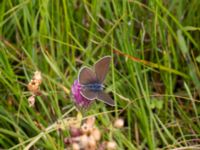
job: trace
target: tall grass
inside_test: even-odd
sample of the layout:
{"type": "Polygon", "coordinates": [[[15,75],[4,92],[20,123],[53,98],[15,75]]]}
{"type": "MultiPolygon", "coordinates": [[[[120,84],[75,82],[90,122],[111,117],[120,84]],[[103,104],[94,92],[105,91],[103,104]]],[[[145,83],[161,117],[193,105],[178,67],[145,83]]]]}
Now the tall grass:
{"type": "Polygon", "coordinates": [[[66,1],[40,0],[36,1],[32,0],[1,0],[0,5],[0,103],[0,149],[23,149],[31,147],[35,149],[39,148],[48,149],[64,149],[63,137],[68,136],[68,127],[60,133],[55,128],[56,122],[63,118],[67,119],[76,116],[77,112],[70,97],[70,89],[73,82],[77,77],[78,71],[82,65],[90,66],[97,60],[106,55],[111,55],[113,59],[112,65],[106,80],[106,91],[113,95],[116,107],[110,107],[100,102],[95,103],[90,109],[86,110],[83,117],[94,115],[98,118],[97,126],[102,130],[104,140],[116,140],[119,149],[200,149],[200,122],[199,118],[200,112],[199,98],[200,90],[199,50],[200,46],[200,16],[199,12],[200,0],[176,0],[170,1],[154,0],[150,1],[142,0],[128,0],[118,1],[110,0],[94,1],[81,0],[66,1]],[[27,99],[30,94],[26,87],[35,70],[40,70],[43,76],[42,91],[42,96],[37,97],[35,107],[29,107],[27,99]],[[122,130],[112,131],[111,122],[119,117],[123,117],[125,121],[125,126],[122,130]],[[111,134],[107,134],[106,130],[111,130],[111,134]]]}

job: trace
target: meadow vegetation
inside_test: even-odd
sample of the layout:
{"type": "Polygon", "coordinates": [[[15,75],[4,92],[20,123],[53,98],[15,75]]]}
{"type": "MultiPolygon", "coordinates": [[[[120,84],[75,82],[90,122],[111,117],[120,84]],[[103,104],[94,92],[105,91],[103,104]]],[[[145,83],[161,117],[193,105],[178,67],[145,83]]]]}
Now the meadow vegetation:
{"type": "Polygon", "coordinates": [[[66,149],[65,137],[70,137],[70,125],[80,126],[82,122],[91,116],[95,117],[95,127],[100,131],[102,141],[115,141],[118,150],[157,149],[200,149],[200,68],[200,0],[195,0],[91,0],[0,0],[0,149],[66,149]],[[105,83],[105,91],[110,94],[115,101],[115,107],[109,106],[98,100],[87,109],[80,112],[74,105],[70,95],[72,83],[77,79],[79,69],[85,65],[90,67],[99,59],[107,55],[112,56],[112,62],[105,83]],[[27,87],[36,71],[41,71],[42,80],[36,92],[34,107],[29,105],[28,100],[33,93],[27,87]],[[123,118],[125,124],[119,129],[114,127],[113,122],[119,118],[123,118]]]}

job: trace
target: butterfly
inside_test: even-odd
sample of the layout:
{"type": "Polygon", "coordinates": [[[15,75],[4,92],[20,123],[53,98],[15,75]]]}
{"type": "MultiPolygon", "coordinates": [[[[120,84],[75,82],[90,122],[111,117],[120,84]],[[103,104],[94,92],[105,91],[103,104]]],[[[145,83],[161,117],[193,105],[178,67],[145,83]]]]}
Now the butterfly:
{"type": "Polygon", "coordinates": [[[94,64],[93,69],[90,68],[85,66],[80,69],[78,77],[78,80],[81,86],[81,90],[80,92],[82,96],[90,100],[94,100],[97,99],[104,102],[109,105],[114,106],[114,102],[112,98],[106,93],[104,91],[104,87],[103,83],[107,74],[109,70],[110,60],[111,62],[111,56],[105,56],[99,60],[94,64]]]}

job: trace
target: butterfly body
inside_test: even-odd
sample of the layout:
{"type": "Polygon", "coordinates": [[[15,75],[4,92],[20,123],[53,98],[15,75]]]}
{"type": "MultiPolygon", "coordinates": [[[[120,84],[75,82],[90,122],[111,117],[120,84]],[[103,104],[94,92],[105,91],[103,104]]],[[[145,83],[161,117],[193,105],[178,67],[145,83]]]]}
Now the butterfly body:
{"type": "Polygon", "coordinates": [[[102,85],[104,84],[96,83],[90,83],[92,84],[82,85],[83,91],[85,89],[86,90],[90,90],[95,92],[96,91],[103,91],[104,86],[102,85]]]}
{"type": "Polygon", "coordinates": [[[107,74],[109,69],[109,65],[111,60],[111,57],[109,56],[105,56],[96,62],[93,68],[94,68],[94,70],[88,67],[83,67],[80,69],[78,78],[79,82],[81,85],[81,95],[86,98],[90,100],[98,99],[112,106],[114,106],[114,102],[112,98],[106,93],[103,90],[104,86],[103,83],[107,74]]]}

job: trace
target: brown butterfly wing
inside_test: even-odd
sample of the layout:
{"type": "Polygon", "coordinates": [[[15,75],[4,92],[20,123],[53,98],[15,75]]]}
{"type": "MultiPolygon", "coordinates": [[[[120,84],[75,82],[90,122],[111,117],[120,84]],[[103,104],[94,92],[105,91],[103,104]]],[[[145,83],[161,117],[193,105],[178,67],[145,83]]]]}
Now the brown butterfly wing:
{"type": "Polygon", "coordinates": [[[83,85],[87,85],[87,84],[96,82],[97,78],[96,80],[96,74],[91,69],[87,67],[84,67],[80,69],[78,79],[80,84],[83,85]]]}
{"type": "Polygon", "coordinates": [[[92,91],[88,89],[81,89],[81,95],[86,98],[90,100],[94,100],[97,96],[98,93],[94,91],[92,91]]]}
{"type": "Polygon", "coordinates": [[[103,83],[103,80],[104,82],[106,76],[108,72],[111,59],[111,58],[110,56],[106,56],[102,58],[98,61],[96,63],[94,66],[96,75],[96,77],[99,83],[103,83]]]}
{"type": "Polygon", "coordinates": [[[97,97],[97,99],[102,101],[107,104],[111,106],[114,106],[114,100],[106,93],[102,91],[99,91],[97,97]]]}

